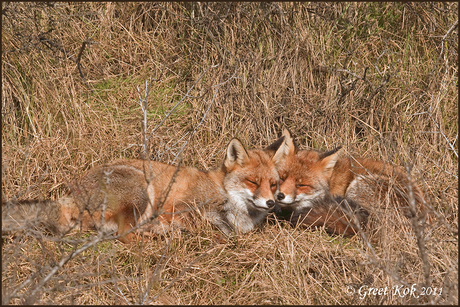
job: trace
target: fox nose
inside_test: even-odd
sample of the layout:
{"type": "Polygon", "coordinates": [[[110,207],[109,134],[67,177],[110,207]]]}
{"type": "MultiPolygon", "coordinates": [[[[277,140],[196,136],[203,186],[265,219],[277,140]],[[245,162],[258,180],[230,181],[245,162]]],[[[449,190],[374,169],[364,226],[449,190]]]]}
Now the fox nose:
{"type": "Polygon", "coordinates": [[[281,201],[282,200],[286,197],[285,196],[283,193],[278,193],[277,196],[277,200],[281,201]]]}
{"type": "Polygon", "coordinates": [[[272,200],[267,200],[266,203],[269,208],[273,208],[275,206],[275,202],[272,200]]]}

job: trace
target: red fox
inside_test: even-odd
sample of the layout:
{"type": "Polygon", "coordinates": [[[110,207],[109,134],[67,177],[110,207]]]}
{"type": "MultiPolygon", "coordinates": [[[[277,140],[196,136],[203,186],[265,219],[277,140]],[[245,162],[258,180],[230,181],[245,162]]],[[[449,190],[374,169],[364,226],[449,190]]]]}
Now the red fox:
{"type": "Polygon", "coordinates": [[[68,230],[77,224],[84,229],[95,227],[106,232],[116,232],[124,243],[136,240],[136,233],[132,232],[122,235],[138,224],[145,223],[137,232],[144,231],[161,233],[169,229],[174,224],[184,228],[193,224],[192,214],[198,212],[227,235],[234,233],[247,233],[263,220],[275,206],[274,194],[277,192],[279,179],[275,166],[275,162],[280,164],[285,155],[278,149],[285,139],[282,137],[264,150],[246,150],[238,139],[234,139],[228,144],[225,160],[220,168],[206,172],[190,167],[178,167],[153,161],[126,159],[117,160],[107,165],[96,167],[90,170],[75,184],[70,187],[70,195],[55,201],[45,201],[37,202],[27,201],[2,208],[3,230],[25,219],[32,220],[31,216],[40,219],[50,229],[61,233],[68,230]]]}
{"type": "Polygon", "coordinates": [[[348,230],[356,230],[356,227],[346,227],[350,224],[338,216],[347,216],[351,218],[349,210],[342,212],[342,207],[335,207],[340,214],[331,215],[327,220],[324,216],[325,208],[331,208],[329,194],[333,197],[345,198],[353,202],[358,209],[353,214],[361,223],[366,222],[368,213],[366,210],[379,206],[379,199],[383,199],[392,189],[391,201],[403,208],[405,215],[409,217],[415,214],[409,207],[409,187],[412,187],[414,199],[419,208],[424,201],[423,193],[414,182],[409,182],[407,176],[400,167],[393,166],[385,162],[359,158],[339,158],[341,147],[328,152],[322,153],[316,151],[298,150],[292,138],[290,133],[287,129],[283,131],[284,142],[280,148],[284,153],[285,158],[281,162],[276,164],[280,178],[280,188],[276,196],[277,206],[292,213],[293,216],[304,215],[307,211],[311,216],[303,221],[304,225],[325,226],[326,230],[338,234],[350,235],[354,233],[348,230]],[[314,217],[319,221],[314,223],[314,217]],[[361,209],[361,205],[366,209],[361,209]]]}

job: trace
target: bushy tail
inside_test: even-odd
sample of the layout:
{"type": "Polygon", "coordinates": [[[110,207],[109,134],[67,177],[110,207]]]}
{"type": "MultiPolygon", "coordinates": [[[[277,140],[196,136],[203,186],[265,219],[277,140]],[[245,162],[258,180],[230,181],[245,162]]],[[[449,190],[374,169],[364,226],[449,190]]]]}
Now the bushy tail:
{"type": "Polygon", "coordinates": [[[50,200],[32,200],[10,201],[2,204],[2,233],[19,232],[25,231],[30,229],[43,228],[56,234],[64,232],[73,227],[79,211],[72,198],[62,198],[56,201],[50,200]]]}

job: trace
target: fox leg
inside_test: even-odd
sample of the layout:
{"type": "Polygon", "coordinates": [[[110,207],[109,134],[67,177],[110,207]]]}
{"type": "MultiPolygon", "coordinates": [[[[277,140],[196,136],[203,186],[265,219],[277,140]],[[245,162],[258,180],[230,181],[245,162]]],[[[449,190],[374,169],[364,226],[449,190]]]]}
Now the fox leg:
{"type": "Polygon", "coordinates": [[[149,225],[149,231],[150,231],[157,234],[164,235],[174,230],[175,229],[179,229],[184,228],[183,222],[181,217],[177,216],[176,215],[172,216],[168,213],[169,214],[165,214],[158,216],[158,218],[153,221],[151,225],[149,225]]]}
{"type": "Polygon", "coordinates": [[[306,208],[302,210],[293,212],[290,218],[291,223],[295,225],[300,223],[308,227],[319,227],[324,226],[327,232],[329,233],[346,236],[351,236],[356,234],[359,230],[360,225],[364,225],[367,221],[369,213],[364,209],[354,202],[348,199],[336,198],[334,199],[326,197],[322,202],[312,207],[306,208]]]}
{"type": "Polygon", "coordinates": [[[339,217],[333,213],[329,212],[323,208],[307,208],[309,209],[303,212],[294,213],[291,218],[291,222],[296,225],[300,223],[307,227],[318,227],[325,226],[327,232],[334,234],[341,234],[345,236],[351,236],[355,234],[353,227],[344,219],[339,217]]]}
{"type": "Polygon", "coordinates": [[[349,223],[345,217],[341,217],[336,214],[329,212],[324,208],[309,208],[302,212],[294,213],[291,217],[291,222],[295,225],[300,223],[307,227],[318,227],[325,226],[327,232],[330,233],[339,235],[350,236],[354,235],[356,232],[353,226],[349,223]]]}
{"type": "Polygon", "coordinates": [[[136,224],[136,216],[139,216],[139,211],[134,206],[128,205],[124,205],[126,206],[122,206],[121,210],[116,214],[115,219],[116,223],[118,227],[117,234],[122,235],[119,240],[124,243],[129,243],[140,240],[138,231],[132,231],[123,236],[123,234],[131,230],[136,224]]]}

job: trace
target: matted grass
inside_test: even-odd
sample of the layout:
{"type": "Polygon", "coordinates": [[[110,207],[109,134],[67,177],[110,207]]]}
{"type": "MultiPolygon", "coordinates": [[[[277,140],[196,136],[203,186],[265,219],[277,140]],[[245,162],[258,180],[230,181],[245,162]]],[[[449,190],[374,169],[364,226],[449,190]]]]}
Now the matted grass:
{"type": "Polygon", "coordinates": [[[329,149],[342,144],[346,153],[412,167],[411,175],[416,177],[434,217],[434,223],[423,231],[425,261],[409,221],[391,208],[371,217],[380,233],[369,245],[357,236],[349,239],[327,235],[323,230],[296,229],[272,220],[246,235],[226,240],[219,239],[219,231],[201,221],[197,230],[176,232],[169,238],[158,237],[128,246],[116,241],[103,241],[79,253],[45,280],[55,266],[70,253],[94,239],[95,233],[75,234],[60,239],[31,230],[16,236],[2,235],[2,295],[4,304],[141,304],[387,304],[458,303],[458,3],[348,3],[330,3],[2,3],[2,199],[56,199],[67,191],[66,184],[92,167],[119,158],[142,157],[143,115],[138,97],[145,97],[145,82],[151,83],[147,114],[148,154],[151,159],[175,164],[182,147],[182,163],[206,170],[221,164],[229,139],[236,136],[249,148],[262,148],[277,138],[285,126],[291,130],[301,148],[329,149]],[[358,289],[410,287],[442,289],[441,295],[412,296],[392,293],[362,297],[358,289]]]}

